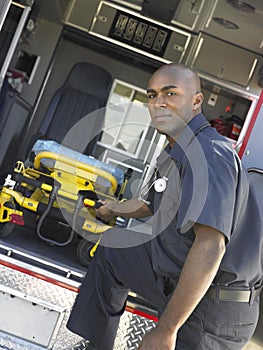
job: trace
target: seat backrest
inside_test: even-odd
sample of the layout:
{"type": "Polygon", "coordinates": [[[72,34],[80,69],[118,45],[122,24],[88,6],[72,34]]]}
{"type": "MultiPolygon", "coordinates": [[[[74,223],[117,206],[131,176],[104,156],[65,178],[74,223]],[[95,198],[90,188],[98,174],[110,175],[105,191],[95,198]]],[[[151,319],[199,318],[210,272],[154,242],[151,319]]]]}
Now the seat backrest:
{"type": "Polygon", "coordinates": [[[8,118],[11,108],[15,101],[17,97],[18,93],[15,89],[12,88],[8,81],[8,77],[7,76],[4,80],[3,84],[0,91],[0,137],[1,137],[3,130],[8,119],[8,118]]]}
{"type": "Polygon", "coordinates": [[[61,143],[71,128],[85,116],[88,121],[84,131],[83,126],[81,131],[83,135],[76,135],[75,140],[71,141],[64,145],[79,151],[83,151],[83,145],[79,146],[79,140],[86,139],[88,144],[87,153],[92,154],[95,144],[99,137],[102,127],[104,119],[104,110],[94,114],[93,112],[105,107],[112,83],[112,78],[109,72],[103,68],[93,64],[85,62],[81,62],[74,65],[64,83],[55,93],[50,103],[39,129],[39,134],[44,136],[44,138],[51,139],[61,143]]]}

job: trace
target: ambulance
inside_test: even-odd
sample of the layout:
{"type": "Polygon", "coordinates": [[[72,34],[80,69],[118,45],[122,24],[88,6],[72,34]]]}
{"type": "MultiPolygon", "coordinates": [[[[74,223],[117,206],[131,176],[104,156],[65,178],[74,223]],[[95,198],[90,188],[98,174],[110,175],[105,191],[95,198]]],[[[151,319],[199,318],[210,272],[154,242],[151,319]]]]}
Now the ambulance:
{"type": "MultiPolygon", "coordinates": [[[[261,0],[106,0],[0,0],[0,271],[0,349],[38,350],[47,349],[62,350],[85,349],[86,340],[71,332],[65,327],[75,299],[104,231],[113,226],[136,228],[146,235],[151,233],[151,221],[119,218],[114,222],[103,222],[97,218],[94,210],[101,200],[125,200],[139,194],[152,172],[154,161],[165,144],[165,137],[158,134],[151,124],[147,106],[146,88],[150,75],[163,64],[175,62],[194,68],[200,76],[204,96],[203,111],[211,125],[231,141],[250,173],[255,174],[263,207],[263,160],[262,156],[263,102],[263,39],[262,34],[263,4],[261,0]]],[[[114,349],[135,350],[145,334],[156,326],[158,319],[155,306],[131,291],[119,327],[114,349]]],[[[257,328],[245,350],[263,350],[263,305],[257,328]]]]}

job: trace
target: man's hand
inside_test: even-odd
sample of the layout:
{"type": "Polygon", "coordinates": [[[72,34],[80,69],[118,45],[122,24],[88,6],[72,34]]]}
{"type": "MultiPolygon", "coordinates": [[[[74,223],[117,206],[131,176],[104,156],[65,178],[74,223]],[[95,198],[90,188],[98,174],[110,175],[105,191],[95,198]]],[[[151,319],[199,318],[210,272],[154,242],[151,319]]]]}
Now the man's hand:
{"type": "Polygon", "coordinates": [[[139,349],[142,350],[174,350],[178,331],[192,313],[205,294],[212,282],[218,270],[221,261],[225,252],[225,236],[219,231],[205,225],[195,224],[194,231],[196,236],[193,244],[189,251],[175,289],[164,311],[159,319],[157,328],[153,331],[146,335],[139,349]]]}
{"type": "Polygon", "coordinates": [[[146,203],[136,198],[125,201],[117,202],[102,202],[103,206],[95,210],[98,217],[105,221],[109,221],[113,220],[118,216],[129,218],[140,218],[144,217],[151,216],[152,214],[146,203]]]}
{"type": "Polygon", "coordinates": [[[138,349],[139,350],[173,350],[175,349],[176,341],[176,333],[170,334],[167,331],[163,330],[157,326],[157,328],[156,328],[144,336],[143,340],[138,349]]]}
{"type": "Polygon", "coordinates": [[[106,222],[109,222],[115,220],[117,216],[108,206],[109,206],[109,203],[105,202],[102,202],[103,205],[97,209],[96,210],[96,215],[101,219],[106,222]]]}

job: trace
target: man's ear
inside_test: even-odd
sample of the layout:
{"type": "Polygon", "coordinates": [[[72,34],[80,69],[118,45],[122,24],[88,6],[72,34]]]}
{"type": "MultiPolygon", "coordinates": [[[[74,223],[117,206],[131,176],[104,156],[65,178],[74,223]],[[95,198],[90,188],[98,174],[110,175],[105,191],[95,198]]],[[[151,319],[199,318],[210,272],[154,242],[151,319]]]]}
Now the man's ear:
{"type": "Polygon", "coordinates": [[[201,92],[197,92],[194,96],[193,101],[193,108],[195,111],[200,108],[203,102],[204,98],[203,94],[201,92]]]}

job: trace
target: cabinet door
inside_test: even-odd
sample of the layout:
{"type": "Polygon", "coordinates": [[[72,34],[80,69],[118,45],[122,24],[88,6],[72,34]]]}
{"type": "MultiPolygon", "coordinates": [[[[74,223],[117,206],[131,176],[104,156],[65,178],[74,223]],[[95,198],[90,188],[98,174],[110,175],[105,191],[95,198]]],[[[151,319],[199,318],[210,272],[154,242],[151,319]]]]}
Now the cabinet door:
{"type": "Polygon", "coordinates": [[[233,0],[229,0],[227,1],[218,1],[214,10],[210,16],[203,31],[208,34],[225,40],[229,42],[262,55],[263,53],[263,29],[262,25],[263,21],[263,0],[257,0],[241,1],[233,0]]]}
{"type": "Polygon", "coordinates": [[[197,70],[223,80],[237,84],[243,87],[248,87],[258,62],[259,56],[256,54],[233,45],[204,34],[199,37],[198,45],[199,49],[196,53],[194,58],[191,63],[197,70]]]}
{"type": "Polygon", "coordinates": [[[214,7],[217,0],[193,0],[191,1],[180,1],[179,5],[175,12],[174,16],[171,22],[173,24],[185,28],[194,32],[198,32],[203,26],[207,20],[210,14],[214,7]]]}
{"type": "Polygon", "coordinates": [[[247,124],[246,122],[245,134],[243,138],[239,143],[241,146],[239,151],[239,155],[242,159],[243,163],[246,168],[255,167],[263,169],[263,161],[262,154],[263,142],[262,138],[263,120],[263,89],[256,106],[255,107],[254,112],[247,124]]]}
{"type": "MultiPolygon", "coordinates": [[[[100,1],[98,0],[80,0],[76,1],[71,1],[72,3],[71,9],[69,6],[69,11],[68,16],[66,19],[66,24],[80,29],[84,31],[88,31],[89,29],[95,14],[100,1]]],[[[63,3],[66,0],[62,0],[63,3]]]]}
{"type": "Polygon", "coordinates": [[[6,16],[2,18],[2,25],[0,33],[0,45],[1,49],[0,54],[0,90],[6,73],[14,52],[19,39],[25,24],[27,18],[31,8],[16,4],[11,2],[10,8],[6,3],[1,5],[5,6],[6,16]]]}
{"type": "Polygon", "coordinates": [[[2,27],[4,22],[10,6],[11,4],[11,0],[0,0],[0,31],[2,27]]]}

